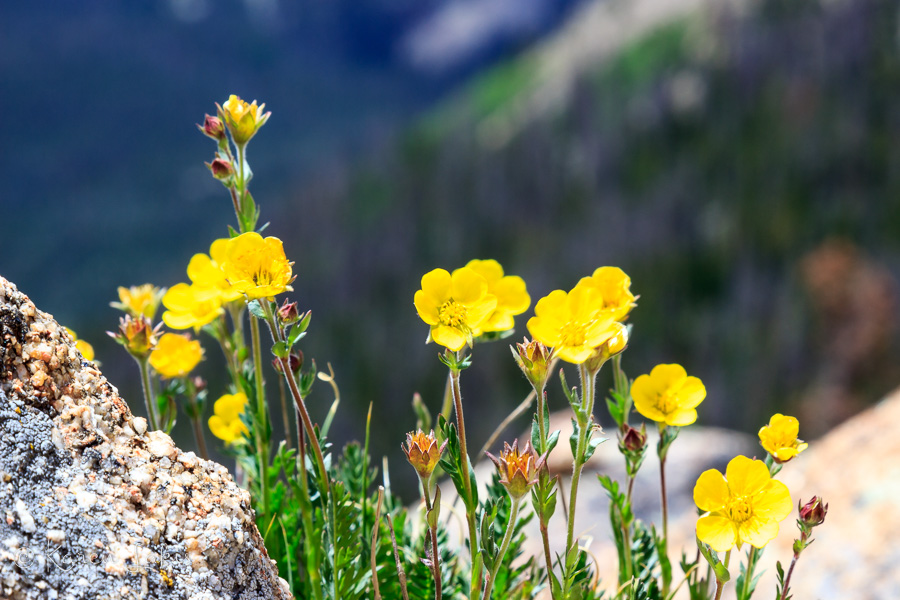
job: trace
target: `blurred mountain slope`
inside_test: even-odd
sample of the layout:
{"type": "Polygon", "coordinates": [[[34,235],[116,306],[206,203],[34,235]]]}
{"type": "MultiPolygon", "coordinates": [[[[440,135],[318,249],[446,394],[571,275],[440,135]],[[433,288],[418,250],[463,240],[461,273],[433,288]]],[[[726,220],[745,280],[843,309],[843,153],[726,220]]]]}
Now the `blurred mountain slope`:
{"type": "MultiPolygon", "coordinates": [[[[705,423],[755,431],[777,410],[805,417],[804,436],[816,436],[889,391],[898,380],[896,276],[900,268],[900,137],[900,112],[894,99],[900,85],[896,3],[877,0],[830,2],[765,0],[741,7],[718,5],[667,22],[565,75],[559,84],[571,87],[542,106],[537,64],[551,60],[539,50],[497,67],[397,141],[383,145],[365,164],[334,168],[300,193],[284,219],[300,222],[295,235],[311,244],[307,275],[321,288],[337,290],[328,311],[340,313],[323,354],[346,357],[369,347],[351,366],[351,380],[366,381],[360,401],[391,399],[401,411],[408,404],[411,380],[433,406],[439,405],[442,373],[433,348],[417,351],[425,333],[410,304],[420,274],[437,266],[454,269],[472,258],[495,257],[511,272],[524,276],[535,301],[556,287],[566,289],[599,265],[616,264],[628,271],[641,298],[633,315],[634,339],[623,366],[634,377],[660,362],[679,362],[706,382],[710,397],[700,410],[705,423]],[[324,231],[342,244],[314,244],[314,232],[324,231]]],[[[507,413],[526,390],[501,343],[476,349],[475,367],[466,372],[478,437],[507,413]]],[[[375,413],[374,421],[388,428],[398,417],[375,413]]],[[[551,405],[562,400],[551,389],[551,405]]],[[[551,43],[548,52],[566,55],[551,43]]]]}

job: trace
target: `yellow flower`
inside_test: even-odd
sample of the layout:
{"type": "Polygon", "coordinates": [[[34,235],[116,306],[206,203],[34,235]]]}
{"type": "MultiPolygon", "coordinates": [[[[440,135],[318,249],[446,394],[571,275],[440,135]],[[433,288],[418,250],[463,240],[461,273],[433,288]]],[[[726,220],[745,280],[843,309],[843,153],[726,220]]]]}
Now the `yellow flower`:
{"type": "Polygon", "coordinates": [[[240,440],[248,431],[246,425],[242,422],[240,417],[244,413],[248,401],[246,396],[242,391],[232,395],[227,394],[220,397],[214,404],[214,415],[209,418],[208,423],[211,432],[218,438],[230,444],[240,440]]]}
{"type": "Polygon", "coordinates": [[[168,310],[163,315],[163,320],[166,325],[174,329],[186,329],[192,327],[196,330],[212,321],[224,312],[221,306],[221,294],[218,288],[207,287],[180,283],[170,288],[161,301],[168,310]]]}
{"type": "Polygon", "coordinates": [[[758,435],[762,446],[779,464],[790,460],[808,447],[808,444],[798,439],[799,429],[799,423],[796,418],[775,413],[771,418],[768,425],[761,428],[758,435]]]}
{"type": "Polygon", "coordinates": [[[242,293],[236,289],[228,282],[222,269],[222,265],[225,260],[228,239],[217,239],[210,245],[210,255],[200,253],[193,255],[187,268],[188,277],[195,286],[218,290],[222,304],[242,298],[242,293]]]}
{"type": "Polygon", "coordinates": [[[474,337],[486,332],[497,332],[508,331],[514,327],[514,316],[525,312],[530,305],[531,300],[526,290],[525,282],[521,277],[505,275],[502,267],[497,261],[490,259],[481,261],[476,259],[469,262],[466,266],[481,275],[486,280],[488,293],[497,297],[497,304],[495,309],[478,328],[473,330],[474,337]]]}
{"type": "Polygon", "coordinates": [[[793,506],[788,488],[781,482],[771,479],[768,467],[761,460],[753,460],[743,456],[737,456],[728,463],[725,476],[715,469],[705,471],[698,479],[693,492],[695,504],[708,514],[700,518],[697,523],[697,535],[700,540],[708,544],[717,552],[727,551],[736,545],[740,548],[746,542],[759,549],[777,536],[780,522],[790,514],[793,506]]]}
{"type": "Polygon", "coordinates": [[[635,297],[630,290],[631,278],[619,268],[605,266],[595,270],[592,276],[583,278],[579,281],[578,286],[585,286],[594,288],[600,293],[603,299],[603,310],[611,310],[615,321],[621,321],[625,319],[635,305],[635,297]]]}
{"type": "Polygon", "coordinates": [[[452,275],[444,269],[435,269],[425,274],[421,279],[422,289],[414,294],[414,304],[421,319],[431,327],[431,337],[435,342],[448,348],[453,351],[458,351],[468,343],[471,344],[473,333],[497,307],[497,297],[488,293],[488,285],[484,278],[472,269],[464,267],[454,271],[452,275]]]}
{"type": "Polygon", "coordinates": [[[706,389],[699,377],[687,376],[684,367],[676,364],[662,364],[655,366],[649,375],[642,375],[636,379],[632,385],[631,392],[636,410],[646,418],[672,426],[685,426],[694,423],[697,417],[696,407],[706,398],[706,389]]]}
{"type": "Polygon", "coordinates": [[[156,347],[151,353],[149,359],[150,365],[164,378],[170,378],[183,377],[192,371],[203,357],[203,350],[198,340],[191,340],[189,336],[170,333],[166,333],[160,339],[156,347]]]}
{"type": "Polygon", "coordinates": [[[294,291],[290,285],[292,278],[291,264],[285,256],[282,241],[274,237],[263,237],[255,232],[249,232],[228,240],[224,250],[225,254],[221,266],[227,279],[236,291],[246,295],[250,299],[270,298],[285,291],[294,291]]]}
{"type": "Polygon", "coordinates": [[[117,288],[119,298],[119,302],[114,302],[110,303],[111,306],[125,312],[133,317],[145,316],[152,321],[154,318],[161,298],[166,291],[148,283],[139,286],[121,287],[117,288]]]}
{"type": "Polygon", "coordinates": [[[621,332],[610,311],[602,311],[602,297],[595,289],[585,286],[577,287],[568,293],[557,289],[538,301],[535,307],[535,316],[528,320],[527,327],[533,338],[554,349],[554,354],[564,360],[574,364],[584,363],[593,354],[594,350],[621,332]]]}
{"type": "Polygon", "coordinates": [[[261,126],[265,124],[271,113],[263,113],[265,104],[257,105],[256,101],[248,103],[235,95],[230,95],[228,100],[221,106],[219,111],[229,130],[235,143],[241,145],[250,140],[261,126]]]}
{"type": "Polygon", "coordinates": [[[64,327],[65,331],[69,334],[73,341],[77,350],[81,353],[83,358],[88,361],[93,361],[95,356],[94,350],[91,344],[83,340],[78,339],[78,338],[74,331],[67,327],[64,327]]]}

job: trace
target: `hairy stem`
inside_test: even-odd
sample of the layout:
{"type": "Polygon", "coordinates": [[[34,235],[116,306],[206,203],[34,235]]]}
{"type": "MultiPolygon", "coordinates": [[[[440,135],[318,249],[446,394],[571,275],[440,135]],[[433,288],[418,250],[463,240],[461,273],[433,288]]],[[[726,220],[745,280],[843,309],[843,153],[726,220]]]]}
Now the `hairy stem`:
{"type": "Polygon", "coordinates": [[[492,587],[495,579],[511,541],[515,528],[515,524],[518,513],[520,498],[511,498],[512,506],[506,528],[506,532],[494,565],[491,570],[489,578],[486,582],[482,600],[490,600],[492,587]]]}
{"type": "MultiPolygon", "coordinates": [[[[437,537],[437,523],[435,526],[430,528],[431,536],[432,572],[435,584],[435,600],[441,600],[442,596],[442,583],[440,559],[437,537]]],[[[428,483],[424,478],[419,478],[422,486],[426,509],[426,516],[431,512],[433,507],[429,489],[428,483]]]]}
{"type": "Polygon", "coordinates": [[[136,359],[139,366],[141,376],[141,380],[145,404],[147,410],[150,429],[154,431],[159,429],[154,407],[152,384],[149,373],[149,361],[147,357],[140,359],[136,359]]]}
{"type": "MultiPolygon", "coordinates": [[[[726,581],[720,580],[717,576],[716,583],[716,591],[715,600],[720,600],[723,592],[726,581]]],[[[729,565],[731,554],[731,550],[728,550],[725,555],[724,564],[725,568],[727,569],[729,565]]]]}
{"type": "MultiPolygon", "coordinates": [[[[257,408],[256,406],[257,420],[255,430],[257,457],[260,480],[262,501],[262,511],[264,515],[269,516],[269,457],[267,436],[268,414],[266,403],[262,368],[261,345],[258,320],[251,317],[251,336],[253,351],[257,408]]],[[[264,298],[260,304],[267,303],[264,298]]]]}
{"type": "Polygon", "coordinates": [[[461,462],[461,472],[466,494],[466,509],[469,534],[470,554],[473,560],[477,550],[477,530],[475,522],[475,507],[469,508],[473,497],[470,480],[465,428],[459,380],[460,374],[459,370],[451,369],[451,380],[453,397],[457,419],[457,428],[460,442],[461,462]]]}

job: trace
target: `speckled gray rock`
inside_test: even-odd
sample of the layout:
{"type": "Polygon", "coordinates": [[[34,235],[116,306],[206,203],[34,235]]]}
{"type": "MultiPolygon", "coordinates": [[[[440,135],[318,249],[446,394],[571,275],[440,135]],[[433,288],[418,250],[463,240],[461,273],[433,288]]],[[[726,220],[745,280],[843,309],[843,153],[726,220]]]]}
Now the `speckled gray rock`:
{"type": "Polygon", "coordinates": [[[125,403],[92,363],[83,359],[64,329],[0,276],[0,598],[12,600],[75,599],[269,600],[293,597],[266,552],[254,521],[248,493],[236,486],[225,467],[180,451],[164,433],[147,431],[146,420],[133,416],[125,403]]]}

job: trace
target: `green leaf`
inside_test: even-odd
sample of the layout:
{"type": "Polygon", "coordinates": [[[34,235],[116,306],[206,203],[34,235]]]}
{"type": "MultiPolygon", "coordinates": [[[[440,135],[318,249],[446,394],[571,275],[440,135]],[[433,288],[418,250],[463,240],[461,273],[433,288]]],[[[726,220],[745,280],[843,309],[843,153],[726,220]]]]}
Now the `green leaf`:
{"type": "Polygon", "coordinates": [[[435,529],[437,526],[440,514],[441,502],[441,491],[439,485],[435,487],[435,497],[431,509],[426,516],[427,522],[430,528],[435,529]]]}
{"type": "Polygon", "coordinates": [[[260,319],[265,319],[266,315],[260,304],[259,300],[252,300],[247,304],[249,312],[254,316],[260,319]]]}
{"type": "Polygon", "coordinates": [[[280,341],[272,345],[272,354],[281,359],[287,358],[290,352],[290,348],[286,342],[280,341]]]}

